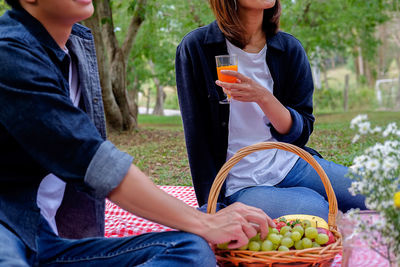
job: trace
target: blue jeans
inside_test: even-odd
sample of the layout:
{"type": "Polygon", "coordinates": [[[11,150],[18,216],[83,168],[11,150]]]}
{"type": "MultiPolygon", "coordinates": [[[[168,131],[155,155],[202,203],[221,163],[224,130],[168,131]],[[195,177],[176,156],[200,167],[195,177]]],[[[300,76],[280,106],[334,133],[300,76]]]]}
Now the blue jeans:
{"type": "MultiPolygon", "coordinates": [[[[326,193],[322,182],[316,171],[304,159],[300,158],[299,159],[283,181],[274,186],[260,186],[245,188],[226,198],[227,205],[238,201],[253,206],[260,208],[266,212],[272,218],[276,218],[288,214],[307,214],[319,216],[327,220],[329,210],[326,193]]],[[[324,170],[329,178],[337,199],[339,210],[345,212],[352,208],[366,209],[365,204],[365,197],[360,195],[352,196],[348,190],[352,182],[350,178],[346,177],[348,168],[315,156],[314,157],[324,170]]]]}
{"type": "Polygon", "coordinates": [[[190,233],[172,231],[159,233],[150,233],[137,236],[120,238],[88,238],[76,240],[74,239],[63,239],[54,234],[48,225],[46,221],[43,219],[37,239],[38,253],[31,252],[15,234],[0,223],[0,266],[14,267],[19,266],[101,266],[153,266],[157,267],[162,266],[216,266],[216,260],[214,254],[205,240],[198,236],[190,233]]]}

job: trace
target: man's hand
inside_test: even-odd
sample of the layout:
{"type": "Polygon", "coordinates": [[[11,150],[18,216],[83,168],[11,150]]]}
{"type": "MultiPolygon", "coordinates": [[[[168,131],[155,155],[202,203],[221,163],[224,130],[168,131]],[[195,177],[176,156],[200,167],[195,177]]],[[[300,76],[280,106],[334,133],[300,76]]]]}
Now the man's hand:
{"type": "Polygon", "coordinates": [[[262,239],[266,237],[268,233],[268,227],[275,227],[274,221],[260,209],[237,202],[219,211],[215,214],[208,215],[206,222],[208,225],[208,230],[203,233],[198,233],[209,242],[213,244],[219,244],[229,242],[228,248],[238,248],[247,244],[249,239],[257,234],[260,231],[262,239]]]}

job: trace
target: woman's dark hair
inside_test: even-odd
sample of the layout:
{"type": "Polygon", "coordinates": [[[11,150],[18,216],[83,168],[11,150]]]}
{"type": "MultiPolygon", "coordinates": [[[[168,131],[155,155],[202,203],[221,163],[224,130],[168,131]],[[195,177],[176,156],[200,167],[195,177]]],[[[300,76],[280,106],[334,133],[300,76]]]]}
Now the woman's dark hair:
{"type": "Polygon", "coordinates": [[[5,0],[6,3],[13,8],[18,9],[22,9],[22,7],[19,0],[5,0]]]}
{"type": "MultiPolygon", "coordinates": [[[[225,36],[231,43],[240,48],[244,48],[248,43],[249,40],[246,39],[245,30],[242,25],[238,15],[237,8],[234,0],[209,0],[211,8],[216,18],[219,27],[225,36]]],[[[281,12],[281,8],[280,1],[276,0],[275,4],[272,8],[264,10],[263,24],[262,27],[267,38],[274,35],[278,32],[279,28],[279,23],[281,12]]]]}

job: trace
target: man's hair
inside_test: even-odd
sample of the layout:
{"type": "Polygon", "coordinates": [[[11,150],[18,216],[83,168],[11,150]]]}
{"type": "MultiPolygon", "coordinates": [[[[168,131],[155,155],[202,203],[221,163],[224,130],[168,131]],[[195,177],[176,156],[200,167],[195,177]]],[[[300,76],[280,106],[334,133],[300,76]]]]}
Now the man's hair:
{"type": "MultiPolygon", "coordinates": [[[[225,36],[231,43],[240,48],[243,48],[247,45],[248,41],[245,36],[245,30],[242,25],[238,16],[237,10],[236,1],[232,0],[209,0],[211,8],[216,18],[219,27],[225,36]]],[[[272,8],[264,10],[264,15],[262,27],[265,34],[267,38],[273,36],[278,32],[279,28],[279,24],[281,12],[281,8],[280,1],[276,0],[275,4],[272,8]]]]}
{"type": "Polygon", "coordinates": [[[13,8],[18,9],[22,9],[22,7],[19,0],[5,0],[6,3],[13,8]]]}

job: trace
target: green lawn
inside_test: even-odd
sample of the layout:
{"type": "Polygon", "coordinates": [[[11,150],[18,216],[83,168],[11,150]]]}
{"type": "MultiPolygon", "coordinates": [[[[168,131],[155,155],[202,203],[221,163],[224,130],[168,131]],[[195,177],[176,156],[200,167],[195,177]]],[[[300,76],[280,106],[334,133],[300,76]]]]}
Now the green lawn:
{"type": "MultiPolygon", "coordinates": [[[[177,116],[162,117],[149,115],[139,115],[139,122],[140,130],[136,132],[110,133],[108,138],[121,149],[129,153],[135,157],[134,163],[153,179],[156,184],[163,185],[191,185],[191,181],[186,152],[181,118],[177,116]]],[[[360,155],[365,148],[380,140],[373,138],[363,139],[361,143],[352,144],[351,142],[354,132],[349,127],[350,121],[359,113],[353,112],[347,113],[321,114],[316,115],[316,119],[315,128],[308,145],[321,153],[326,159],[349,166],[356,155],[360,155]]],[[[400,112],[367,112],[369,119],[373,125],[385,126],[390,122],[396,122],[400,125],[400,112]]]]}

